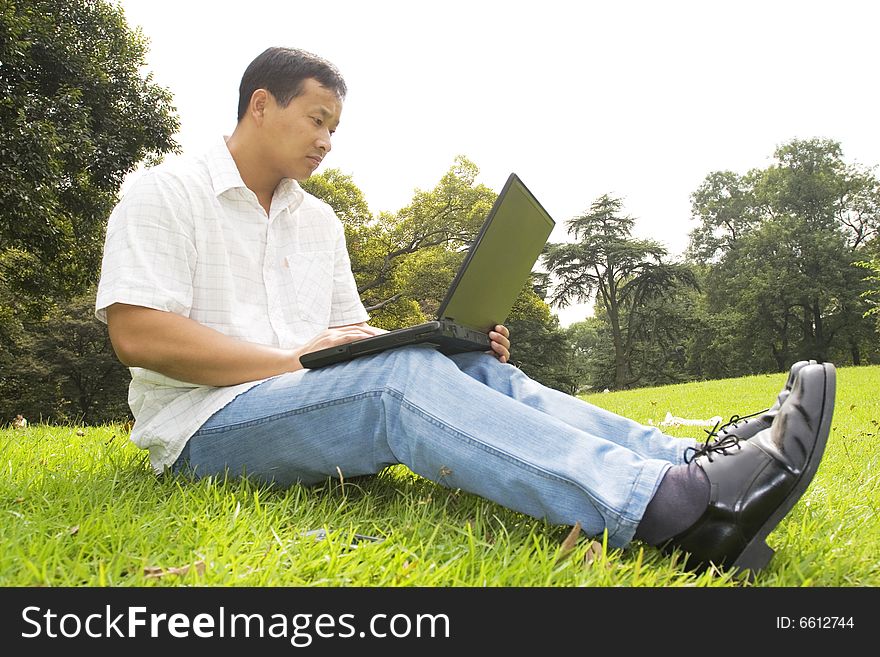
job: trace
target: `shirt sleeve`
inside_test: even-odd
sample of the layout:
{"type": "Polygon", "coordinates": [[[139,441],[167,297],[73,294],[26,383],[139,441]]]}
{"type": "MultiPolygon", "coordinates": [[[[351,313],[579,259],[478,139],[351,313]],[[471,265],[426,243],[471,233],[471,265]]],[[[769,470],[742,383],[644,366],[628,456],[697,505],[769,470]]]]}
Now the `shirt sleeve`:
{"type": "Polygon", "coordinates": [[[100,278],[96,297],[95,316],[106,324],[106,308],[115,303],[123,303],[176,313],[187,316],[191,308],[193,296],[193,275],[196,259],[189,201],[181,184],[170,174],[150,170],[134,183],[111,214],[108,222],[100,278]]]}
{"type": "Polygon", "coordinates": [[[369,315],[365,309],[360,298],[352,270],[343,227],[340,221],[334,264],[334,283],[329,326],[341,326],[369,321],[369,315]]]}

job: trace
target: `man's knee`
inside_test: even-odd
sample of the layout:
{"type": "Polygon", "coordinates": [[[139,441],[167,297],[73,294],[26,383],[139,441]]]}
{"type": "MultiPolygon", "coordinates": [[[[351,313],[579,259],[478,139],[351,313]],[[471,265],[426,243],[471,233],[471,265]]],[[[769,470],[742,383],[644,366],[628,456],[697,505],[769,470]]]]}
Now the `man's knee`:
{"type": "Polygon", "coordinates": [[[382,368],[389,374],[389,381],[394,381],[396,386],[412,384],[423,385],[432,380],[447,380],[459,376],[461,372],[455,363],[447,356],[429,345],[414,345],[400,347],[389,350],[383,354],[382,368]]]}
{"type": "Polygon", "coordinates": [[[413,345],[392,349],[387,352],[392,360],[399,362],[404,362],[423,367],[441,367],[448,363],[449,359],[436,349],[428,345],[413,345]]]}

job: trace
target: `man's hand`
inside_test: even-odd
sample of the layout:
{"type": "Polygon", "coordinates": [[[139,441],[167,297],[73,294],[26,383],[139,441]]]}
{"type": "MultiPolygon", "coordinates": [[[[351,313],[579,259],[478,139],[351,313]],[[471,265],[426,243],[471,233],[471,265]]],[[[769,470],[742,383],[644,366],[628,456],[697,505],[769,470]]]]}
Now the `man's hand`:
{"type": "Polygon", "coordinates": [[[298,357],[315,351],[347,343],[356,340],[381,334],[387,332],[386,330],[371,326],[365,323],[349,325],[337,327],[332,327],[323,331],[316,336],[308,343],[297,350],[298,357]]]}
{"type": "Polygon", "coordinates": [[[502,325],[496,325],[494,330],[488,333],[491,343],[492,353],[503,363],[507,363],[510,356],[510,342],[509,337],[510,333],[508,328],[502,325]]]}

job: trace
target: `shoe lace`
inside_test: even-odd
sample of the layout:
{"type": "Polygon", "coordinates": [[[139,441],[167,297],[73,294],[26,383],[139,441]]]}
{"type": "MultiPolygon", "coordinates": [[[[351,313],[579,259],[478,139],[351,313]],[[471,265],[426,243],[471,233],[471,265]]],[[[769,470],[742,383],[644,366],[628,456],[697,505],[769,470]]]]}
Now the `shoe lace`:
{"type": "Polygon", "coordinates": [[[713,462],[713,454],[718,453],[725,455],[733,448],[741,449],[739,437],[732,433],[728,433],[722,438],[718,439],[718,434],[731,426],[737,427],[738,423],[753,417],[766,413],[770,409],[766,409],[744,416],[734,415],[722,425],[719,419],[712,429],[703,429],[707,436],[704,443],[698,447],[687,447],[684,454],[685,463],[689,463],[700,456],[706,456],[709,461],[713,462]]]}

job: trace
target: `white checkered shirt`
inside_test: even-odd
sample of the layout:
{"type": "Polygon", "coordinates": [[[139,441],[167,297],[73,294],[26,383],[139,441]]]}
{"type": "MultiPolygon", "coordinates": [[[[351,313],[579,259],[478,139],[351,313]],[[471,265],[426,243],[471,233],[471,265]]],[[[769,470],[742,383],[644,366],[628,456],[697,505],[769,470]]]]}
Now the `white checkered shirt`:
{"type": "MultiPolygon", "coordinates": [[[[117,302],[177,313],[237,339],[284,348],[301,346],[325,328],[367,321],[369,317],[360,300],[352,274],[342,225],[328,204],[304,192],[295,180],[283,180],[274,193],[268,219],[255,194],[245,186],[224,141],[200,158],[170,162],[145,172],[128,190],[109,218],[95,316],[106,323],[106,307],[117,302]]],[[[175,461],[187,441],[210,416],[259,381],[224,387],[201,386],[182,382],[142,368],[133,368],[128,402],[136,419],[131,438],[140,447],[149,450],[152,466],[158,473],[175,461]]]]}

